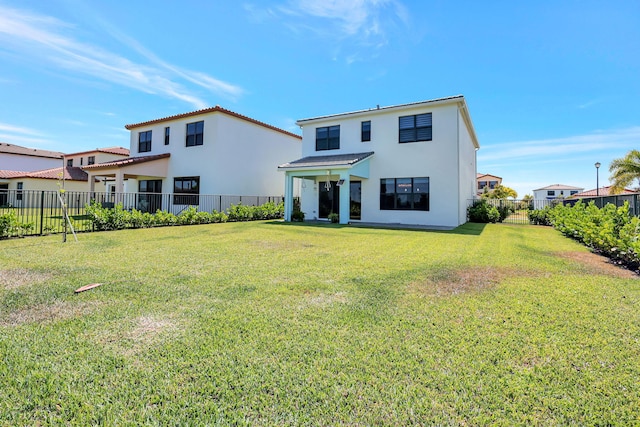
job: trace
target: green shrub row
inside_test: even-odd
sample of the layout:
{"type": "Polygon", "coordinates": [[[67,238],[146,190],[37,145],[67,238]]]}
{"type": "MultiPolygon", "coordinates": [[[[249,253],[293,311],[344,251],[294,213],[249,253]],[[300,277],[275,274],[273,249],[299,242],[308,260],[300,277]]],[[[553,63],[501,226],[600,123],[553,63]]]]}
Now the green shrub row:
{"type": "Polygon", "coordinates": [[[22,237],[34,228],[34,223],[23,223],[19,222],[15,213],[16,212],[10,212],[6,214],[0,215],[0,238],[15,237],[22,237]]]}
{"type": "Polygon", "coordinates": [[[506,201],[502,201],[497,207],[490,203],[485,199],[481,199],[474,202],[467,210],[469,221],[479,223],[491,223],[502,222],[512,213],[516,211],[516,206],[514,202],[506,201]]]}
{"type": "Polygon", "coordinates": [[[196,207],[191,206],[176,215],[167,211],[159,210],[155,213],[142,212],[135,209],[125,210],[121,204],[117,204],[114,208],[105,208],[93,200],[86,208],[86,213],[92,223],[95,230],[112,230],[130,228],[144,228],[164,226],[202,224],[283,218],[284,212],[284,203],[269,202],[260,206],[232,205],[228,212],[219,212],[215,210],[211,212],[198,211],[196,207]]]}
{"type": "Polygon", "coordinates": [[[549,224],[567,236],[576,239],[592,249],[609,257],[613,262],[626,265],[635,269],[640,265],[640,218],[632,215],[627,202],[619,208],[612,204],[608,204],[602,208],[598,208],[593,202],[585,204],[581,201],[572,206],[560,204],[552,208],[547,208],[533,215],[546,218],[549,224]]]}

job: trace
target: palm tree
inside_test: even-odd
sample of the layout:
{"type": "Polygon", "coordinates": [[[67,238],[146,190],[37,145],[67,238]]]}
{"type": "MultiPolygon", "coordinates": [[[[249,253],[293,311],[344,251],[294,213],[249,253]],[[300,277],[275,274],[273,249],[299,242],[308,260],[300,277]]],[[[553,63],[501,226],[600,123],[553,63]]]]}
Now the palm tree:
{"type": "Polygon", "coordinates": [[[618,159],[614,159],[610,165],[609,171],[612,173],[609,179],[612,183],[611,190],[610,188],[611,194],[619,194],[636,179],[640,179],[640,150],[631,150],[622,158],[618,159]]]}

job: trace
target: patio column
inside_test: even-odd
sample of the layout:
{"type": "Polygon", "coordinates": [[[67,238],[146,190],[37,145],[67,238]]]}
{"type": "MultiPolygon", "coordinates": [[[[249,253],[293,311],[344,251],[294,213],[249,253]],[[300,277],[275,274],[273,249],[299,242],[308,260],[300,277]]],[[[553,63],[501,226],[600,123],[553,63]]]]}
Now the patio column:
{"type": "Polygon", "coordinates": [[[92,193],[95,192],[95,176],[91,174],[88,174],[89,187],[89,191],[92,193]]]}
{"type": "Polygon", "coordinates": [[[285,172],[285,189],[284,212],[284,217],[285,221],[290,222],[291,220],[291,215],[293,211],[293,176],[291,172],[285,172]]]}
{"type": "Polygon", "coordinates": [[[345,181],[340,187],[339,194],[339,224],[348,224],[350,217],[350,170],[345,171],[340,173],[340,179],[345,181]]]}
{"type": "Polygon", "coordinates": [[[118,169],[116,173],[115,180],[115,194],[116,192],[115,199],[117,200],[114,200],[115,204],[120,203],[124,203],[124,194],[123,196],[124,188],[124,174],[121,169],[118,169]]]}

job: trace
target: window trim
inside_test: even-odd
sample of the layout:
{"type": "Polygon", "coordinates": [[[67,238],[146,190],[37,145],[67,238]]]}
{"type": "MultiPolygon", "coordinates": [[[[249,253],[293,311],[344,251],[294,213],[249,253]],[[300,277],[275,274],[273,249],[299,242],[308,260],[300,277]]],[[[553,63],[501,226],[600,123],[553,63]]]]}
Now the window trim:
{"type": "Polygon", "coordinates": [[[340,149],[340,125],[334,125],[321,127],[316,128],[316,151],[324,151],[340,149]],[[320,131],[326,131],[326,137],[319,138],[318,135],[320,131]],[[331,136],[331,131],[336,132],[337,130],[337,136],[331,136]],[[332,146],[332,142],[337,142],[337,146],[332,146]],[[322,145],[318,144],[321,143],[322,145]]]}
{"type": "Polygon", "coordinates": [[[138,133],[139,138],[138,139],[138,153],[149,152],[151,151],[152,147],[152,130],[146,130],[148,131],[143,131],[138,133]],[[143,141],[143,137],[144,135],[144,139],[143,141]]]}
{"type": "Polygon", "coordinates": [[[170,127],[165,127],[164,140],[164,145],[169,145],[170,139],[170,127]]]}
{"type": "Polygon", "coordinates": [[[430,177],[399,177],[395,178],[380,178],[380,209],[385,211],[390,210],[394,211],[398,210],[409,211],[419,211],[426,212],[430,211],[430,177]],[[411,192],[398,192],[398,180],[411,180],[411,192]],[[426,180],[426,191],[416,191],[415,179],[426,180]],[[416,205],[416,196],[426,194],[426,207],[424,206],[416,205]],[[411,203],[409,207],[400,205],[399,200],[399,195],[410,196],[406,199],[411,203]],[[393,192],[383,191],[383,185],[387,185],[386,180],[393,180],[393,192]],[[393,199],[393,207],[388,205],[390,195],[393,199]]]}
{"type": "Polygon", "coordinates": [[[186,129],[185,146],[188,147],[198,146],[202,146],[204,141],[204,120],[188,123],[186,125],[186,129]],[[190,133],[189,127],[191,126],[195,127],[194,128],[193,133],[190,133]],[[201,124],[202,129],[198,133],[198,125],[201,124]]]}
{"type": "Polygon", "coordinates": [[[370,142],[371,140],[371,120],[367,120],[369,121],[362,121],[361,124],[361,142],[370,142]],[[365,129],[365,124],[368,128],[369,129],[365,129]]]}
{"type": "Polygon", "coordinates": [[[406,143],[432,141],[433,139],[433,121],[432,112],[424,113],[404,116],[400,116],[398,122],[398,139],[399,143],[406,143]],[[419,118],[420,118],[430,124],[419,126],[419,118]],[[407,126],[411,120],[411,126],[407,126]]]}
{"type": "Polygon", "coordinates": [[[188,205],[192,206],[199,205],[200,185],[200,176],[189,176],[185,177],[174,177],[173,196],[173,205],[188,205]],[[176,186],[179,181],[181,182],[192,181],[197,181],[197,189],[193,190],[191,187],[187,192],[182,187],[179,192],[176,186]]]}

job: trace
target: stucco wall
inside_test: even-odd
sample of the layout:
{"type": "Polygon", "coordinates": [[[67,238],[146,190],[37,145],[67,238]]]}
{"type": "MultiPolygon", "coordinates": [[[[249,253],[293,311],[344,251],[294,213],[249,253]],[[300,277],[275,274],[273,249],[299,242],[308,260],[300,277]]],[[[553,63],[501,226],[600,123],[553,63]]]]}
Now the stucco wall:
{"type": "MultiPolygon", "coordinates": [[[[454,227],[466,221],[466,199],[475,195],[475,150],[467,130],[461,131],[465,124],[459,124],[458,104],[450,103],[444,105],[410,106],[402,109],[376,110],[367,113],[316,120],[303,126],[303,156],[332,155],[373,151],[374,155],[370,160],[370,179],[362,179],[362,222],[414,224],[454,227]],[[385,178],[402,178],[407,177],[430,177],[430,211],[380,210],[380,179],[385,178]],[[432,141],[399,144],[399,116],[432,112],[432,141]],[[340,150],[315,151],[315,131],[316,127],[331,126],[340,124],[340,150]],[[371,120],[371,142],[361,142],[361,121],[371,120]]],[[[317,189],[309,201],[303,202],[303,209],[317,207],[317,189]]],[[[314,217],[314,212],[305,212],[307,218],[314,217]]],[[[307,188],[302,197],[310,192],[307,188]]]]}
{"type": "Polygon", "coordinates": [[[138,127],[131,131],[130,142],[131,156],[143,156],[171,152],[167,177],[163,183],[163,192],[173,192],[173,183],[174,177],[200,176],[200,194],[245,195],[262,195],[267,196],[284,195],[284,175],[277,170],[278,165],[300,157],[301,153],[301,139],[219,112],[206,114],[168,121],[145,127],[138,127]],[[186,147],[186,124],[204,120],[203,146],[186,147]],[[152,146],[150,152],[138,153],[138,132],[152,130],[152,146]],[[164,128],[170,126],[170,145],[164,145],[164,128]]]}
{"type": "Polygon", "coordinates": [[[28,172],[53,168],[60,167],[62,166],[62,159],[57,159],[31,156],[11,154],[9,153],[0,153],[0,170],[4,170],[23,171],[28,172]]]}

